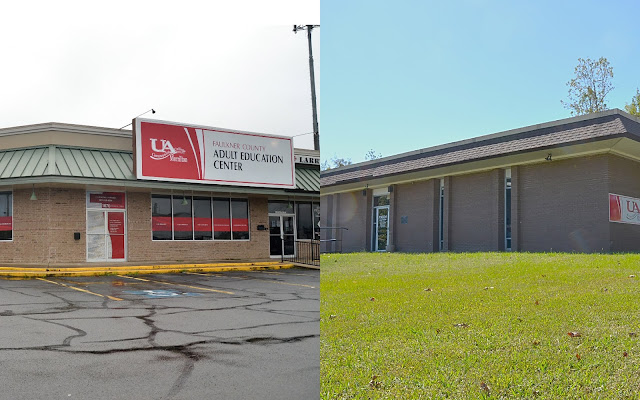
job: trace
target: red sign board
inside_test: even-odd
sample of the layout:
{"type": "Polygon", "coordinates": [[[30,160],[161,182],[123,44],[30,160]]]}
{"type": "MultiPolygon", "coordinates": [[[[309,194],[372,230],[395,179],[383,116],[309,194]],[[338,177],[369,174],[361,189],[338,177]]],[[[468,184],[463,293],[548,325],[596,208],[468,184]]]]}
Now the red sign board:
{"type": "Polygon", "coordinates": [[[126,209],[125,198],[125,192],[90,192],[89,197],[87,201],[87,208],[115,209],[126,209]]]}
{"type": "Polygon", "coordinates": [[[175,123],[137,118],[134,124],[135,171],[137,179],[186,182],[240,186],[250,186],[295,189],[293,142],[292,137],[286,137],[175,123]]]}

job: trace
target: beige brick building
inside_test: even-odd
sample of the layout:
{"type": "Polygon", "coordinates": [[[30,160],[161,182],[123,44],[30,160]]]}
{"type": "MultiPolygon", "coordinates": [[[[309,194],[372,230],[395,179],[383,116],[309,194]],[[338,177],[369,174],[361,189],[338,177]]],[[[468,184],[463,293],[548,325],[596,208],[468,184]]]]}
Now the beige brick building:
{"type": "Polygon", "coordinates": [[[477,251],[640,252],[640,119],[615,109],[599,113],[561,120],[470,139],[321,172],[321,223],[329,234],[339,237],[338,242],[323,242],[326,251],[355,251],[400,251],[404,252],[477,251]]]}
{"type": "Polygon", "coordinates": [[[104,264],[181,263],[272,260],[295,253],[295,240],[317,239],[319,214],[319,171],[318,152],[295,148],[295,186],[287,189],[246,185],[220,184],[138,179],[134,169],[133,131],[55,123],[46,123],[0,129],[0,265],[74,266],[104,264]]]}

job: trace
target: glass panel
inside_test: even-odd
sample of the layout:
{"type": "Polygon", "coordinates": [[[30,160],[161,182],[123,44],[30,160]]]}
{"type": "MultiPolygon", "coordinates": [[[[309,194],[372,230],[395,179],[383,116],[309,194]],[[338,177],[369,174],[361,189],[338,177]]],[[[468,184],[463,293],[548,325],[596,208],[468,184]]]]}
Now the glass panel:
{"type": "Polygon", "coordinates": [[[193,200],[194,224],[194,240],[210,240],[213,238],[212,233],[212,220],[211,199],[203,197],[194,197],[193,200]]]}
{"type": "Polygon", "coordinates": [[[386,251],[387,243],[388,219],[388,211],[387,207],[378,209],[377,226],[377,251],[386,251]]]}
{"type": "Polygon", "coordinates": [[[174,196],[172,204],[173,206],[173,220],[174,240],[193,240],[193,224],[191,204],[191,197],[187,196],[174,196]]]}
{"type": "Polygon", "coordinates": [[[276,216],[270,216],[269,219],[269,231],[271,235],[275,235],[277,234],[279,236],[281,232],[280,227],[280,217],[276,216]]]}
{"type": "Polygon", "coordinates": [[[231,201],[231,208],[233,239],[240,240],[244,240],[249,239],[249,235],[248,200],[239,200],[235,199],[231,201]]]}
{"type": "Polygon", "coordinates": [[[87,216],[87,234],[105,234],[105,211],[88,211],[87,216]]]}
{"type": "Polygon", "coordinates": [[[112,234],[107,241],[107,248],[108,246],[107,252],[109,259],[125,259],[125,235],[116,235],[112,234]]]}
{"type": "Polygon", "coordinates": [[[87,256],[89,260],[106,260],[105,241],[106,235],[102,234],[87,234],[87,256]]]}
{"type": "Polygon", "coordinates": [[[281,239],[279,235],[271,235],[270,238],[270,255],[273,256],[278,256],[282,255],[282,243],[281,239]]]}
{"type": "Polygon", "coordinates": [[[271,213],[293,213],[293,205],[291,202],[287,201],[269,201],[268,206],[268,212],[271,213]]]}
{"type": "Polygon", "coordinates": [[[295,243],[294,236],[292,235],[285,235],[284,238],[284,255],[287,256],[291,256],[295,255],[295,243]]]}
{"type": "Polygon", "coordinates": [[[172,240],[172,224],[171,201],[171,197],[167,195],[152,195],[152,226],[153,240],[172,240]]]}
{"type": "Polygon", "coordinates": [[[312,212],[311,203],[297,203],[296,206],[297,230],[297,235],[298,239],[313,239],[313,217],[312,212]]]}
{"type": "Polygon", "coordinates": [[[294,228],[293,217],[282,217],[283,231],[284,235],[293,235],[294,233],[294,228]]]}
{"type": "Polygon", "coordinates": [[[12,240],[12,192],[2,192],[0,195],[0,240],[12,240]]]}
{"type": "Polygon", "coordinates": [[[314,236],[315,240],[319,240],[320,238],[320,216],[321,214],[320,203],[313,203],[313,222],[314,236]]]}
{"type": "Polygon", "coordinates": [[[230,202],[229,199],[221,199],[215,198],[213,201],[213,213],[214,235],[214,239],[221,240],[230,240],[231,238],[230,202]]]}
{"type": "Polygon", "coordinates": [[[375,196],[374,199],[373,205],[374,207],[378,206],[382,206],[389,205],[389,196],[387,195],[383,195],[385,196],[375,196]]]}

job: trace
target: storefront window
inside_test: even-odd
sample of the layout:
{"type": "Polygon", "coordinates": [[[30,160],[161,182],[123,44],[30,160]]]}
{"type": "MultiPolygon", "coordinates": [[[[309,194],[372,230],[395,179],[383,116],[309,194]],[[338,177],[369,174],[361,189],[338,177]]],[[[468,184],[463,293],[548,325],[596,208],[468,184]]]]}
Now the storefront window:
{"type": "Polygon", "coordinates": [[[213,217],[214,235],[214,239],[219,240],[231,240],[231,234],[230,209],[230,203],[229,199],[217,199],[213,199],[213,217]]]}
{"type": "Polygon", "coordinates": [[[212,211],[211,198],[201,197],[194,197],[193,200],[194,226],[194,240],[210,240],[213,238],[212,233],[212,211]]]}
{"type": "Polygon", "coordinates": [[[233,239],[238,240],[245,240],[249,239],[248,209],[248,204],[247,200],[235,200],[235,199],[231,201],[231,209],[232,223],[233,239]]]}
{"type": "Polygon", "coordinates": [[[0,192],[0,240],[12,240],[12,192],[0,192]]]}
{"type": "Polygon", "coordinates": [[[172,201],[173,209],[173,222],[174,240],[193,240],[192,204],[191,197],[182,196],[174,196],[172,201]]]}
{"type": "Polygon", "coordinates": [[[314,231],[313,226],[312,203],[297,203],[296,206],[297,232],[297,239],[313,239],[313,235],[314,231]]]}
{"type": "Polygon", "coordinates": [[[249,222],[248,199],[231,199],[202,197],[159,195],[152,195],[152,222],[153,240],[217,240],[249,240],[249,222]]]}
{"type": "Polygon", "coordinates": [[[171,200],[171,196],[153,195],[152,198],[152,224],[153,240],[172,240],[172,221],[171,200]]]}
{"type": "Polygon", "coordinates": [[[289,201],[269,201],[268,208],[268,212],[271,213],[284,213],[293,214],[294,212],[293,203],[289,201]]]}

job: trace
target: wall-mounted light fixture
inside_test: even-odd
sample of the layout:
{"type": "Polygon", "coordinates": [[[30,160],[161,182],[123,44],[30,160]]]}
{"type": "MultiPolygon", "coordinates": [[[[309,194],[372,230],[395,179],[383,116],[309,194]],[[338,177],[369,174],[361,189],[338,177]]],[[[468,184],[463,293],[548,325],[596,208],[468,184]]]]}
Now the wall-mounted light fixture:
{"type": "Polygon", "coordinates": [[[181,202],[181,205],[185,206],[188,205],[188,202],[185,196],[185,192],[183,190],[183,198],[181,202]]]}
{"type": "Polygon", "coordinates": [[[33,184],[32,186],[32,193],[30,197],[30,200],[34,201],[37,200],[37,197],[35,193],[35,188],[33,184]]]}
{"type": "Polygon", "coordinates": [[[547,161],[552,161],[552,154],[550,153],[548,153],[547,157],[544,159],[547,161]]]}

